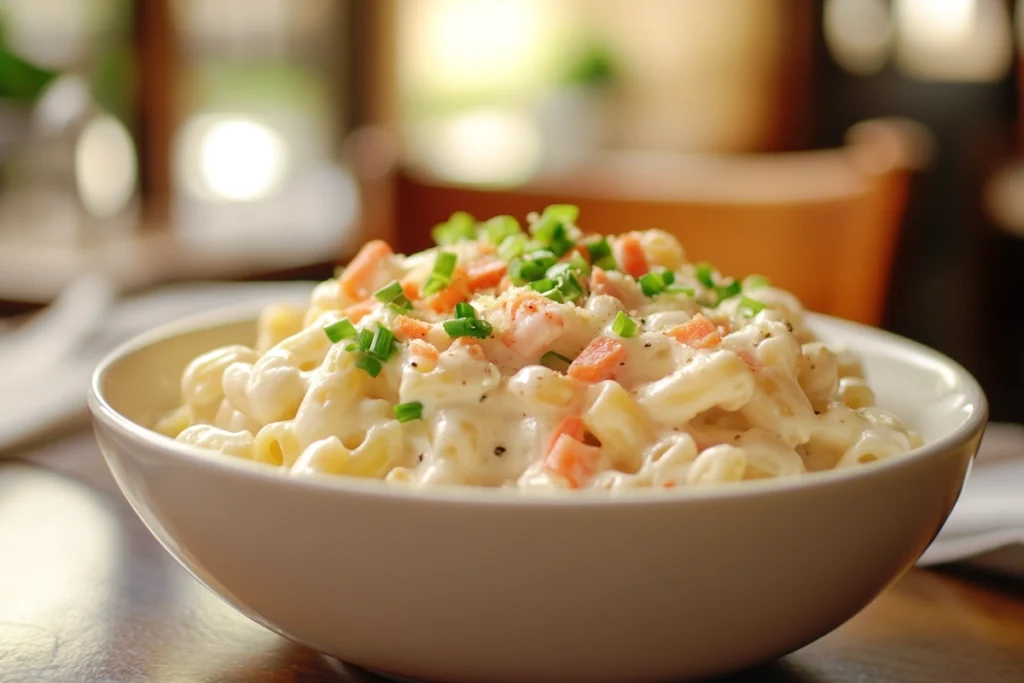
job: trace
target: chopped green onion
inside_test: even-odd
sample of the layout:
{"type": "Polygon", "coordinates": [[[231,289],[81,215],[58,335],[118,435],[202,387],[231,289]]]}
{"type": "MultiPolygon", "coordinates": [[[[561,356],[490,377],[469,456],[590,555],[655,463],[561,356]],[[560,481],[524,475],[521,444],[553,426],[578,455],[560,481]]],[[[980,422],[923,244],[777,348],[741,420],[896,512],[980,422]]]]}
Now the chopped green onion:
{"type": "Polygon", "coordinates": [[[575,300],[584,294],[584,290],[581,284],[575,275],[571,272],[565,272],[559,279],[558,289],[566,300],[575,300]]]}
{"type": "Polygon", "coordinates": [[[372,377],[377,377],[381,370],[381,365],[378,360],[369,355],[362,355],[355,361],[355,366],[363,370],[372,377]]]}
{"type": "Polygon", "coordinates": [[[545,297],[554,301],[558,303],[564,303],[565,299],[561,291],[555,288],[545,291],[541,292],[545,297]]]}
{"type": "Polygon", "coordinates": [[[521,286],[530,282],[544,277],[544,271],[542,267],[534,262],[523,259],[517,258],[510,263],[508,273],[510,279],[513,284],[517,286],[521,286]]]}
{"type": "Polygon", "coordinates": [[[746,296],[742,296],[737,311],[745,317],[753,317],[758,313],[763,310],[766,306],[763,302],[750,298],[746,296]]]}
{"type": "Polygon", "coordinates": [[[466,318],[473,319],[477,318],[476,311],[472,305],[466,302],[460,302],[455,305],[455,312],[456,318],[466,318]]]}
{"type": "Polygon", "coordinates": [[[457,260],[456,254],[444,251],[438,251],[432,271],[423,289],[423,295],[431,295],[436,293],[447,287],[451,280],[457,260]]]}
{"type": "Polygon", "coordinates": [[[427,296],[435,294],[446,288],[450,283],[450,277],[435,274],[431,274],[428,278],[423,288],[423,294],[427,296]]]}
{"type": "Polygon", "coordinates": [[[475,336],[479,338],[485,338],[489,336],[493,333],[493,327],[489,322],[482,320],[472,320],[470,328],[473,333],[469,336],[475,336]]]}
{"type": "Polygon", "coordinates": [[[677,293],[681,291],[687,291],[692,294],[693,289],[687,288],[669,288],[675,281],[675,273],[669,270],[658,272],[650,272],[642,276],[638,280],[645,295],[652,297],[662,292],[677,293]]]}
{"type": "Polygon", "coordinates": [[[561,221],[545,213],[530,226],[531,233],[539,245],[548,249],[557,257],[564,256],[576,243],[567,236],[565,228],[561,221]]]}
{"type": "Polygon", "coordinates": [[[432,270],[432,274],[439,275],[450,278],[454,271],[457,260],[456,253],[444,251],[439,251],[436,256],[435,263],[432,270]]]}
{"type": "Polygon", "coordinates": [[[390,357],[393,351],[394,335],[389,329],[378,323],[376,331],[374,335],[369,349],[369,353],[382,362],[386,362],[390,357]]]}
{"type": "Polygon", "coordinates": [[[576,253],[569,261],[557,263],[549,268],[546,274],[547,278],[558,280],[568,274],[574,274],[586,277],[589,273],[589,265],[583,257],[576,253]]]}
{"type": "Polygon", "coordinates": [[[516,286],[521,286],[525,284],[529,281],[523,272],[523,260],[516,258],[509,263],[507,274],[512,284],[516,286]]]}
{"type": "Polygon", "coordinates": [[[546,292],[555,288],[556,288],[557,284],[554,279],[547,278],[537,280],[530,283],[530,287],[537,292],[546,292]]]}
{"type": "Polygon", "coordinates": [[[740,282],[734,279],[730,284],[722,286],[716,286],[715,289],[718,299],[716,300],[720,303],[741,293],[742,289],[740,282]]]}
{"type": "Polygon", "coordinates": [[[466,336],[477,338],[485,338],[491,335],[493,331],[492,325],[488,321],[472,318],[457,318],[450,320],[444,321],[443,326],[447,334],[453,338],[466,336]]]}
{"type": "Polygon", "coordinates": [[[612,254],[611,248],[606,239],[603,237],[599,240],[586,245],[593,264],[607,270],[615,270],[617,265],[612,254]]]}
{"type": "Polygon", "coordinates": [[[365,329],[360,330],[357,339],[357,344],[360,349],[364,351],[369,351],[375,335],[371,330],[363,328],[365,329]]]}
{"type": "Polygon", "coordinates": [[[333,343],[337,343],[344,339],[355,339],[359,332],[347,317],[323,327],[324,331],[329,340],[333,343]]]}
{"type": "Polygon", "coordinates": [[[575,242],[563,235],[561,236],[557,236],[549,243],[548,247],[557,257],[561,257],[575,246],[575,242]]]}
{"type": "Polygon", "coordinates": [[[514,217],[507,215],[500,215],[490,219],[483,224],[483,229],[489,241],[496,246],[500,246],[506,238],[520,233],[521,229],[519,223],[514,217]]]}
{"type": "Polygon", "coordinates": [[[747,277],[743,284],[745,290],[753,290],[765,287],[770,285],[770,281],[766,276],[755,274],[747,277]]]}
{"type": "Polygon", "coordinates": [[[396,280],[375,292],[374,296],[397,312],[401,313],[412,309],[412,304],[405,295],[401,284],[396,280]]]}
{"type": "Polygon", "coordinates": [[[409,402],[397,404],[393,407],[393,413],[397,420],[402,423],[414,420],[422,419],[422,413],[423,405],[419,402],[409,402]]]}
{"type": "Polygon", "coordinates": [[[628,338],[635,337],[639,329],[639,323],[631,318],[620,310],[612,324],[612,331],[617,335],[624,338],[628,338]]]}
{"type": "Polygon", "coordinates": [[[665,293],[670,294],[683,294],[691,297],[695,295],[695,290],[690,287],[676,286],[672,286],[665,289],[665,293]]]}
{"type": "Polygon", "coordinates": [[[564,372],[572,362],[571,359],[563,355],[553,351],[548,351],[541,356],[540,363],[550,369],[564,372]]]}
{"type": "Polygon", "coordinates": [[[557,262],[557,257],[548,250],[540,249],[513,260],[510,264],[508,273],[511,281],[518,286],[544,278],[547,270],[557,262]]]}
{"type": "Polygon", "coordinates": [[[543,245],[552,247],[552,251],[560,256],[568,251],[575,243],[566,235],[565,224],[575,222],[579,214],[578,206],[564,204],[556,204],[547,206],[542,213],[530,226],[530,233],[543,245]]]}
{"type": "Polygon", "coordinates": [[[639,283],[644,294],[650,297],[652,297],[662,292],[666,289],[666,285],[660,273],[650,272],[639,277],[639,283]]]}
{"type": "Polygon", "coordinates": [[[705,287],[710,289],[716,287],[713,278],[713,266],[706,262],[700,262],[695,267],[695,271],[696,279],[705,287]]]}
{"type": "Polygon", "coordinates": [[[525,259],[538,264],[546,271],[550,267],[557,263],[557,256],[549,250],[543,249],[538,249],[526,254],[525,259]]]}
{"type": "Polygon", "coordinates": [[[523,254],[527,243],[527,239],[525,235],[521,233],[517,233],[512,235],[507,236],[501,243],[498,250],[499,257],[506,262],[510,262],[515,258],[523,254]]]}
{"type": "Polygon", "coordinates": [[[542,293],[549,298],[561,303],[567,300],[575,300],[585,293],[583,287],[568,263],[556,263],[547,270],[546,277],[530,282],[530,287],[534,290],[542,293]]]}
{"type": "Polygon", "coordinates": [[[402,287],[399,281],[396,280],[378,290],[374,294],[375,298],[385,303],[389,303],[404,294],[402,287]]]}
{"type": "Polygon", "coordinates": [[[565,237],[565,231],[562,221],[546,213],[541,216],[529,226],[529,231],[540,244],[548,245],[558,237],[565,237]]]}
{"type": "Polygon", "coordinates": [[[578,218],[580,211],[578,206],[567,204],[554,204],[546,207],[541,215],[552,217],[563,223],[574,223],[578,218]]]}
{"type": "Polygon", "coordinates": [[[568,262],[568,267],[584,277],[589,275],[590,271],[590,266],[582,255],[577,252],[573,254],[568,262]]]}
{"type": "Polygon", "coordinates": [[[475,238],[475,229],[476,219],[471,215],[462,211],[454,212],[447,222],[435,226],[432,230],[432,237],[437,245],[450,245],[462,240],[471,240],[475,238]]]}
{"type": "Polygon", "coordinates": [[[549,268],[546,273],[546,278],[555,280],[571,269],[571,266],[569,262],[559,262],[549,268]]]}

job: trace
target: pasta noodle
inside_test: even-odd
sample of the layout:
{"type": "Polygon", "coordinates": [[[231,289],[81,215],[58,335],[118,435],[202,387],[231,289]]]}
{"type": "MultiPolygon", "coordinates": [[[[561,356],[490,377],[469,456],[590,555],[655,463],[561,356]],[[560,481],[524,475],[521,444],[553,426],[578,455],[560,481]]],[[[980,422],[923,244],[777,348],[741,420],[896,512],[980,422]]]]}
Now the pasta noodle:
{"type": "Polygon", "coordinates": [[[314,287],[307,307],[268,306],[259,318],[254,346],[231,345],[200,355],[183,370],[180,405],[158,421],[154,429],[180,442],[273,466],[295,476],[371,478],[397,486],[470,485],[538,492],[573,489],[680,488],[794,476],[896,457],[922,444],[920,437],[878,406],[857,357],[814,338],[797,298],[756,275],[737,281],[705,263],[687,262],[684,248],[667,232],[648,230],[601,237],[582,233],[575,207],[557,204],[527,217],[526,229],[508,215],[481,222],[461,213],[434,229],[439,246],[404,257],[380,241],[370,243],[334,277],[314,287]]]}

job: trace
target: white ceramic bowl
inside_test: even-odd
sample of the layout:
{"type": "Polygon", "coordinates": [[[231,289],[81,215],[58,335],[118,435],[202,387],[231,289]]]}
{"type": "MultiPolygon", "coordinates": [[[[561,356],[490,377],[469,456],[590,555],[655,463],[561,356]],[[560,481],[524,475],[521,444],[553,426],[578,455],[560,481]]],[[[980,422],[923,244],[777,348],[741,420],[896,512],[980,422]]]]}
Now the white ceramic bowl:
{"type": "Polygon", "coordinates": [[[774,659],[819,638],[852,617],[914,562],[937,533],[955,502],[988,417],[985,397],[974,379],[954,362],[913,342],[867,327],[816,316],[812,326],[826,339],[841,340],[863,356],[880,404],[908,420],[927,440],[926,446],[906,456],[846,470],[780,480],[744,482],[707,490],[641,491],[614,497],[598,492],[574,492],[555,498],[523,497],[510,490],[393,491],[381,482],[341,478],[293,479],[265,465],[195,450],[145,428],[176,403],[179,373],[190,358],[217,345],[254,340],[254,310],[250,307],[172,325],[121,347],[97,369],[89,396],[98,440],[122,491],[155,536],[196,578],[248,616],[284,636],[354,664],[396,675],[451,682],[542,682],[663,681],[722,673],[774,659]]]}

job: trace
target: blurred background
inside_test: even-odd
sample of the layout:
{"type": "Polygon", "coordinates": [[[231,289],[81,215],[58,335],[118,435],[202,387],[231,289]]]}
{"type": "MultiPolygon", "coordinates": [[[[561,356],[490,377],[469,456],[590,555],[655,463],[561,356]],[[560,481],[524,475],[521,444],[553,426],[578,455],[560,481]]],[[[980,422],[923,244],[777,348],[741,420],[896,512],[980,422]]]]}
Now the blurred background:
{"type": "Polygon", "coordinates": [[[658,227],[680,235],[692,258],[710,259],[727,273],[764,272],[818,310],[882,326],[948,353],[977,375],[990,395],[994,420],[1024,422],[1024,306],[1018,293],[1024,273],[1024,168],[1020,57],[1024,52],[1024,3],[1005,0],[254,0],[0,0],[0,315],[19,320],[51,302],[83,273],[104,272],[124,296],[186,282],[323,279],[368,237],[385,237],[406,251],[427,246],[430,227],[462,207],[477,214],[524,213],[550,200],[581,204],[583,228],[604,231],[658,227]]]}

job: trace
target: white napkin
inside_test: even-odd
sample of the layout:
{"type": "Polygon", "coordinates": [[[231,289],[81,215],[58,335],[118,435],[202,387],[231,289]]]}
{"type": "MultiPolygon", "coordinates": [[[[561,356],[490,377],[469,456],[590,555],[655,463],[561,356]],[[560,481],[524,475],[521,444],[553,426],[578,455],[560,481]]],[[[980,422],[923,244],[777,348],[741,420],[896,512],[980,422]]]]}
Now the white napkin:
{"type": "Polygon", "coordinates": [[[987,428],[977,457],[955,508],[937,537],[918,562],[921,567],[964,561],[981,568],[1024,577],[1024,425],[991,423],[987,428]]]}
{"type": "Polygon", "coordinates": [[[254,283],[192,283],[167,286],[117,301],[80,344],[69,350],[51,357],[35,371],[8,378],[0,375],[0,457],[17,454],[14,447],[85,418],[86,414],[85,398],[92,373],[101,359],[120,344],[156,326],[190,315],[249,301],[300,301],[308,298],[314,283],[304,282],[258,282],[254,283]]]}

